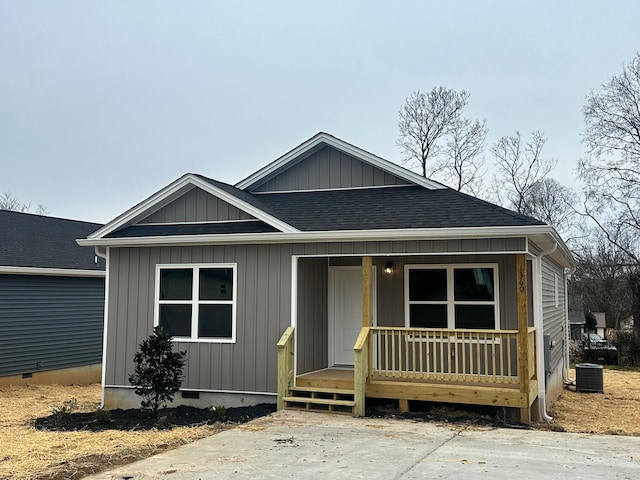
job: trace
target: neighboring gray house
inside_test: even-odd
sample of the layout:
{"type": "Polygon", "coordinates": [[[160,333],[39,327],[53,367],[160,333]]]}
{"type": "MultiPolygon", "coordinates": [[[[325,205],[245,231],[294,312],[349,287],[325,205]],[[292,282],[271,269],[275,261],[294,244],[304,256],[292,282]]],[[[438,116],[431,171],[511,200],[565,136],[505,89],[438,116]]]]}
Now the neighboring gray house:
{"type": "Polygon", "coordinates": [[[186,174],[77,243],[104,249],[107,259],[107,303],[103,398],[106,409],[139,405],[128,380],[137,347],[159,323],[172,334],[178,349],[187,351],[188,359],[179,403],[235,405],[277,400],[278,406],[350,411],[362,416],[366,398],[397,399],[402,410],[413,400],[493,405],[518,408],[523,422],[545,415],[546,404],[559,396],[568,364],[566,274],[575,265],[570,253],[552,226],[453,190],[327,134],[321,132],[233,186],[196,174],[186,174]]]}
{"type": "Polygon", "coordinates": [[[103,336],[105,259],[95,257],[93,249],[79,247],[74,240],[100,228],[99,224],[0,210],[0,385],[31,383],[82,383],[100,381],[103,336]]]}
{"type": "Polygon", "coordinates": [[[568,294],[568,312],[570,327],[570,338],[576,340],[582,340],[585,324],[585,314],[582,296],[575,294],[568,294]]]}

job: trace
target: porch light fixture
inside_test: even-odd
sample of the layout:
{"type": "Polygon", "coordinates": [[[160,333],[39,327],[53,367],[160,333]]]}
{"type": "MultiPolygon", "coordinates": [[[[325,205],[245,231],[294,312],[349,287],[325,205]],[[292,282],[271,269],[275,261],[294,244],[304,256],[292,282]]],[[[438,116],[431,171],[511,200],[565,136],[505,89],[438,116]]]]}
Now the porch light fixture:
{"type": "Polygon", "coordinates": [[[393,265],[391,262],[387,262],[384,268],[384,271],[385,275],[391,275],[393,272],[393,265]]]}

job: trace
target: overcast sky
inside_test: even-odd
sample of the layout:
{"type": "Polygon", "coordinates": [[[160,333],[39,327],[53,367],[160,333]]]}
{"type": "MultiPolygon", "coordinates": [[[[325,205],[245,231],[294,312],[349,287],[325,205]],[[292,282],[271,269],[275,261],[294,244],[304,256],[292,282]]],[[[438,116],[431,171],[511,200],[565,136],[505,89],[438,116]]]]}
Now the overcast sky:
{"type": "Polygon", "coordinates": [[[44,1],[0,0],[0,192],[10,192],[21,201],[47,205],[50,215],[105,223],[188,171],[199,173],[233,184],[322,130],[391,161],[399,161],[397,117],[405,98],[414,90],[427,91],[436,86],[467,90],[471,95],[467,115],[488,120],[489,144],[518,130],[527,138],[532,130],[542,130],[549,138],[544,154],[559,159],[553,177],[572,187],[576,160],[585,153],[579,137],[583,126],[581,110],[585,95],[622,69],[640,48],[639,1],[360,1],[227,1],[135,1],[44,1]]]}

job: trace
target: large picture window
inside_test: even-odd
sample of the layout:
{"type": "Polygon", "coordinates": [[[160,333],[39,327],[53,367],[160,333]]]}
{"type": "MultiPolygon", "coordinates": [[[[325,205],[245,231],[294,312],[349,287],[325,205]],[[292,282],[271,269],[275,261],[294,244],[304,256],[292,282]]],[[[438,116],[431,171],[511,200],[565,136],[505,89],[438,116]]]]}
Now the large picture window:
{"type": "Polygon", "coordinates": [[[498,319],[497,266],[493,264],[482,264],[478,265],[405,265],[405,322],[407,327],[418,328],[498,329],[498,319]]]}
{"type": "Polygon", "coordinates": [[[156,311],[155,324],[161,326],[176,339],[184,341],[235,342],[236,292],[236,264],[212,264],[210,265],[158,265],[156,271],[156,311]]]}

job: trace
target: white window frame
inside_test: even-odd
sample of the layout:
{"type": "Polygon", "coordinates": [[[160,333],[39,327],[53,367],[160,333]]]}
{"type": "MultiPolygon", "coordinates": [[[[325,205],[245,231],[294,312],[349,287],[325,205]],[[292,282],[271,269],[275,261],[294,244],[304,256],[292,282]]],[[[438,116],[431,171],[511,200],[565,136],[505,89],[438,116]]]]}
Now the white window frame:
{"type": "Polygon", "coordinates": [[[497,263],[478,263],[476,264],[405,264],[404,269],[404,296],[405,318],[405,327],[412,328],[410,324],[410,304],[418,304],[447,305],[447,329],[457,329],[455,325],[455,305],[492,305],[494,308],[494,329],[499,330],[500,321],[499,302],[499,271],[497,263]],[[454,271],[457,269],[472,269],[475,268],[490,268],[493,270],[494,292],[494,301],[456,301],[454,295],[454,271]],[[447,299],[443,301],[410,301],[409,292],[409,270],[430,269],[446,270],[447,290],[447,299]]]}
{"type": "Polygon", "coordinates": [[[221,263],[199,264],[157,264],[155,271],[154,325],[159,326],[159,308],[161,304],[180,304],[192,306],[191,337],[173,337],[173,341],[178,342],[217,343],[236,343],[236,323],[237,301],[237,263],[221,263]],[[199,305],[206,305],[208,304],[224,304],[232,306],[232,335],[228,338],[198,338],[199,310],[199,305]],[[233,273],[232,288],[232,300],[199,300],[199,273],[200,269],[232,269],[233,273]],[[192,269],[192,295],[190,300],[160,300],[160,271],[169,269],[192,269]]]}

